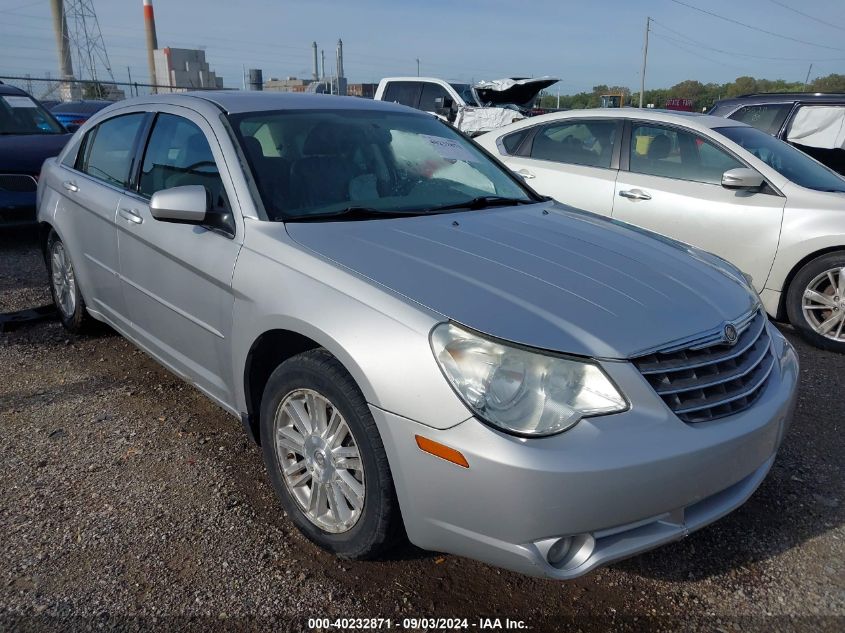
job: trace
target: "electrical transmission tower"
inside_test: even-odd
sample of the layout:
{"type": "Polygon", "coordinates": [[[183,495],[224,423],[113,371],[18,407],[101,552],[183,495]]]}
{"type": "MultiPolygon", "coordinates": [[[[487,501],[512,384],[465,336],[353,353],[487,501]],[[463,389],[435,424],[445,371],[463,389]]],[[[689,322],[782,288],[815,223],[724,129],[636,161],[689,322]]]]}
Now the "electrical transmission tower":
{"type": "Polygon", "coordinates": [[[92,0],[64,0],[64,8],[67,21],[68,36],[75,53],[78,77],[96,82],[101,81],[115,81],[95,9],[92,0]]]}

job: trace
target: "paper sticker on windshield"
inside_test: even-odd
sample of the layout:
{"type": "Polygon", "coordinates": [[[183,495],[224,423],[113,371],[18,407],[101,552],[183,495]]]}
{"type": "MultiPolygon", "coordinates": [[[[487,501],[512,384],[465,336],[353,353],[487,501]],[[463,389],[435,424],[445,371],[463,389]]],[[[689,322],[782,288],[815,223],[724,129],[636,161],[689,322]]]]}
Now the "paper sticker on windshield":
{"type": "Polygon", "coordinates": [[[37,104],[28,97],[24,96],[4,96],[3,99],[10,107],[15,108],[37,108],[37,104]]]}
{"type": "Polygon", "coordinates": [[[442,137],[422,134],[421,137],[425,139],[439,156],[448,160],[460,160],[470,162],[475,162],[476,158],[462,145],[456,140],[446,138],[442,137]]]}

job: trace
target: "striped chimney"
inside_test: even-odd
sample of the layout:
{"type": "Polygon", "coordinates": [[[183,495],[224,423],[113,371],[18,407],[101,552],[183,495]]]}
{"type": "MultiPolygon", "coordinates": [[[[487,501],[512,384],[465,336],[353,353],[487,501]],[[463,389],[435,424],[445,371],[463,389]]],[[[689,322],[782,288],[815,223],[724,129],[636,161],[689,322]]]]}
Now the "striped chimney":
{"type": "MultiPolygon", "coordinates": [[[[152,4],[152,0],[143,0],[143,6],[147,49],[148,65],[150,80],[150,84],[156,85],[156,76],[154,51],[158,48],[155,24],[154,12],[152,4]]],[[[153,87],[151,93],[156,93],[157,89],[153,87]]]]}

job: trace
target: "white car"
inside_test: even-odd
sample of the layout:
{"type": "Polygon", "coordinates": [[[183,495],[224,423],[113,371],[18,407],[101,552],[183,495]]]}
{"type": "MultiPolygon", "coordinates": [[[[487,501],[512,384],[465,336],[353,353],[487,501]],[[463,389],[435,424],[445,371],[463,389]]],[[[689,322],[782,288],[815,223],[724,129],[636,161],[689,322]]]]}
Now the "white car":
{"type": "Polygon", "coordinates": [[[394,102],[431,113],[448,122],[466,134],[473,136],[484,133],[525,118],[530,115],[539,94],[542,90],[556,83],[558,79],[549,77],[531,78],[509,78],[490,81],[480,81],[473,84],[449,82],[442,79],[430,77],[389,77],[381,80],[374,96],[375,100],[394,102]]]}
{"type": "Polygon", "coordinates": [[[475,140],[528,181],[535,190],[570,205],[639,226],[711,252],[731,261],[749,276],[771,317],[789,321],[810,342],[819,347],[845,353],[845,179],[790,145],[743,123],[713,116],[637,109],[571,111],[544,115],[498,129],[475,140]]]}

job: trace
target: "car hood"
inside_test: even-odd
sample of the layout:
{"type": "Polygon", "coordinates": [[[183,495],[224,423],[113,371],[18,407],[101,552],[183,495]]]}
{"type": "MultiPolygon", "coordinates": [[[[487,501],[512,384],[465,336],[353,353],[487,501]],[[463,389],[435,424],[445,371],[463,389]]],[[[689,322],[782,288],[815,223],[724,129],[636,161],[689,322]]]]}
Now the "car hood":
{"type": "Polygon", "coordinates": [[[538,78],[522,78],[504,79],[477,82],[474,86],[477,95],[482,105],[504,105],[513,104],[525,108],[532,107],[537,96],[542,90],[558,82],[558,78],[544,77],[538,78]]]}
{"type": "Polygon", "coordinates": [[[286,223],[287,232],[296,242],[456,322],[492,336],[533,347],[574,354],[610,358],[628,358],[712,329],[749,311],[758,301],[742,282],[696,256],[686,246],[606,218],[550,202],[527,206],[431,216],[365,221],[286,223]]]}
{"type": "Polygon", "coordinates": [[[71,134],[33,134],[31,135],[0,135],[0,173],[23,173],[35,175],[39,174],[43,163],[47,159],[58,155],[71,137],[71,134]]]}

